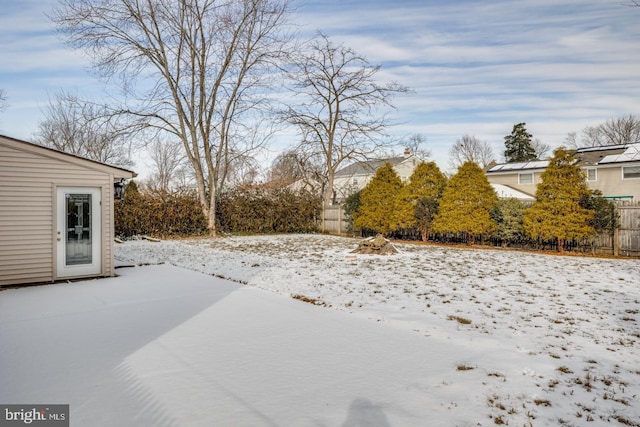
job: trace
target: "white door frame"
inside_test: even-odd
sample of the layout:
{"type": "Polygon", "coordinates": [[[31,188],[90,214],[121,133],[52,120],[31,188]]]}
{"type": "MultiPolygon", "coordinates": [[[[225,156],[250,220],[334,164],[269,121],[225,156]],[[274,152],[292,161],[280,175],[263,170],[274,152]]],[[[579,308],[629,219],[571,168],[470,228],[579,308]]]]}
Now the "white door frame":
{"type": "Polygon", "coordinates": [[[101,200],[102,192],[100,187],[65,187],[59,186],[56,191],[56,233],[55,237],[56,249],[56,278],[63,278],[95,276],[102,274],[102,229],[101,200]],[[73,206],[67,201],[72,198],[77,201],[73,206]],[[70,206],[72,210],[71,214],[74,218],[68,218],[68,210],[70,206]]]}

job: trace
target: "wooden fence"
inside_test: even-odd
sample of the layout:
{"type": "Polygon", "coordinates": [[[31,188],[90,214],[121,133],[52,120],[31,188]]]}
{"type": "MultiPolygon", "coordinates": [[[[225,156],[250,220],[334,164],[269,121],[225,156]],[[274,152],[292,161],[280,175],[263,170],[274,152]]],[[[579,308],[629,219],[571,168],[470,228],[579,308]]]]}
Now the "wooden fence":
{"type": "MultiPolygon", "coordinates": [[[[600,254],[627,256],[640,256],[640,204],[636,205],[627,205],[617,205],[620,222],[620,226],[613,236],[607,234],[596,236],[593,238],[577,243],[575,250],[600,254]]],[[[349,228],[349,219],[347,218],[341,205],[324,206],[321,222],[319,226],[322,232],[339,235],[354,235],[353,231],[349,228]]]]}
{"type": "Polygon", "coordinates": [[[617,247],[612,243],[613,253],[617,255],[630,256],[640,256],[640,205],[634,206],[618,206],[618,210],[620,221],[620,227],[613,240],[617,242],[617,247]]]}
{"type": "Polygon", "coordinates": [[[342,205],[330,205],[323,207],[322,217],[320,227],[322,232],[339,235],[346,235],[352,232],[348,230],[349,220],[346,216],[342,205]]]}

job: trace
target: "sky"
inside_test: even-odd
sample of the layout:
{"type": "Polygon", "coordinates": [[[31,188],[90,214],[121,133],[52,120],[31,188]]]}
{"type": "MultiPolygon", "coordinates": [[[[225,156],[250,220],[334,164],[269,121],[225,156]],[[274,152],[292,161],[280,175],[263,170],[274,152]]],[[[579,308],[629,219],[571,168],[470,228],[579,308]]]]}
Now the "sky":
{"type": "MultiPolygon", "coordinates": [[[[426,139],[425,147],[443,170],[449,168],[449,149],[462,135],[469,134],[492,145],[497,161],[501,160],[505,137],[517,122],[525,122],[530,133],[553,148],[560,146],[569,132],[580,132],[585,126],[596,125],[612,118],[640,113],[640,7],[630,7],[631,0],[521,0],[452,1],[410,0],[369,0],[314,1],[295,0],[296,12],[291,18],[302,35],[311,35],[320,29],[336,43],[343,43],[382,68],[377,76],[381,83],[395,81],[410,88],[412,92],[395,97],[392,115],[395,125],[387,131],[398,141],[421,133],[426,139]]],[[[107,96],[109,89],[91,73],[89,58],[65,45],[46,16],[56,0],[0,1],[0,85],[7,97],[5,109],[0,114],[0,133],[32,141],[49,100],[62,90],[93,97],[107,96]]],[[[293,135],[284,135],[272,149],[271,155],[284,148],[293,135]]]]}

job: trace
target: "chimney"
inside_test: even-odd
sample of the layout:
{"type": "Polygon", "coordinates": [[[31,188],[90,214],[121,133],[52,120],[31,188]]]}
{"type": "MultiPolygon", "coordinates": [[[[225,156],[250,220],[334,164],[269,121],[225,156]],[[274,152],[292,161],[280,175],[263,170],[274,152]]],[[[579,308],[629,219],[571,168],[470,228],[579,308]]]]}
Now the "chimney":
{"type": "Polygon", "coordinates": [[[405,149],[404,153],[404,157],[407,158],[411,157],[410,156],[410,152],[409,149],[405,149]]]}

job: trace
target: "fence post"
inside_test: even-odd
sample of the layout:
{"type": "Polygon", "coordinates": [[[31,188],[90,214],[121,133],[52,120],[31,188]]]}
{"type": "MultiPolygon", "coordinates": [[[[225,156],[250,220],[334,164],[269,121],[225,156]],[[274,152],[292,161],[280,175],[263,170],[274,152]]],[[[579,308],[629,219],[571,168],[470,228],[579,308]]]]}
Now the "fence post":
{"type": "Polygon", "coordinates": [[[326,212],[326,206],[327,206],[324,202],[323,205],[322,212],[321,227],[321,231],[323,234],[326,230],[325,226],[326,212]]]}

